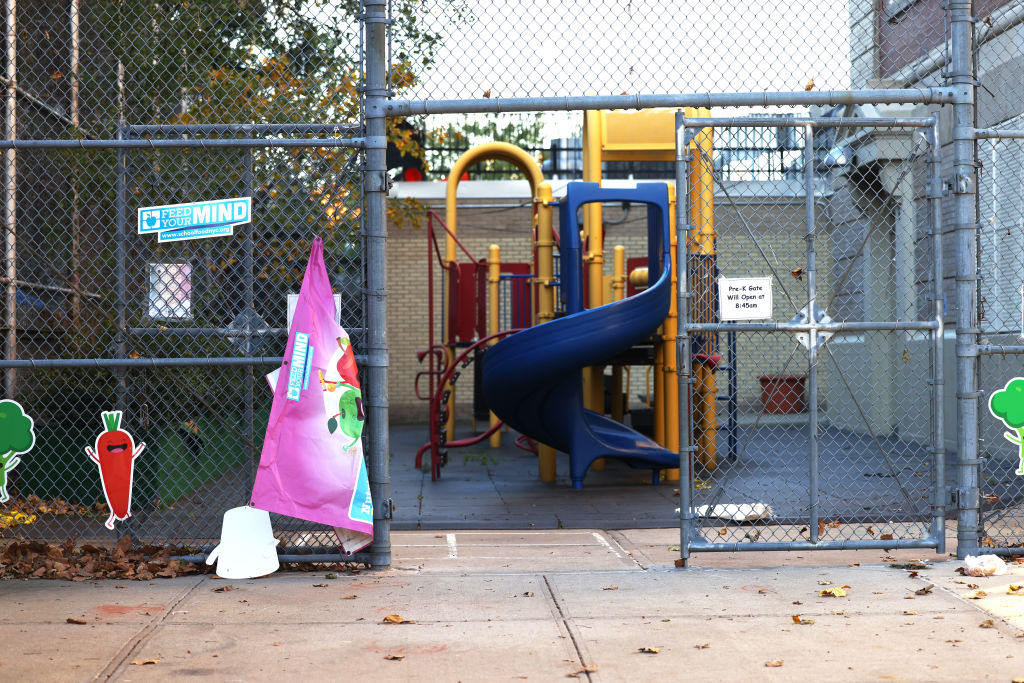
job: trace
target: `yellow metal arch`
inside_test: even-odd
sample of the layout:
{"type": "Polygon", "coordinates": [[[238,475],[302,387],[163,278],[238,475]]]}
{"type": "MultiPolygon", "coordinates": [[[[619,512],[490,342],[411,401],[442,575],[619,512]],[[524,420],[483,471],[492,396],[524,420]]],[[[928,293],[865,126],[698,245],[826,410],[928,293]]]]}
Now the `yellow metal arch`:
{"type": "Polygon", "coordinates": [[[470,149],[461,155],[452,167],[448,177],[446,189],[446,211],[445,220],[450,232],[446,237],[446,261],[450,264],[456,260],[456,246],[454,237],[457,233],[456,191],[462,175],[470,168],[480,162],[491,159],[508,162],[523,172],[530,184],[532,198],[536,199],[538,187],[543,181],[541,169],[535,160],[519,147],[503,142],[489,142],[470,149]]]}

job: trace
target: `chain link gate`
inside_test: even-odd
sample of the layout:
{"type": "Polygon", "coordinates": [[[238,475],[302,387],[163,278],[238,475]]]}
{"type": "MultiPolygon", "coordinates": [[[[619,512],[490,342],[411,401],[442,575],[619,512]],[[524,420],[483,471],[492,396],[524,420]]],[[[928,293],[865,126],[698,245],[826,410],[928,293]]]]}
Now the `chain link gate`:
{"type": "MultiPolygon", "coordinates": [[[[129,533],[139,542],[172,546],[199,560],[219,539],[222,512],[248,502],[273,395],[263,376],[280,363],[286,340],[290,296],[297,296],[313,236],[320,235],[341,318],[364,369],[367,363],[370,274],[365,235],[363,94],[368,79],[359,4],[331,7],[318,2],[242,3],[227,0],[159,3],[111,0],[97,2],[25,0],[7,3],[7,96],[5,162],[4,365],[7,397],[17,399],[35,422],[36,446],[9,478],[13,498],[6,510],[24,512],[31,523],[0,524],[0,538],[105,540],[129,533]],[[104,428],[100,412],[123,410],[122,426],[147,448],[136,464],[132,516],[112,533],[103,528],[102,489],[85,449],[104,428]],[[253,221],[236,226],[231,236],[166,243],[138,232],[135,213],[140,207],[251,196],[253,221]]],[[[333,532],[320,525],[274,516],[285,561],[340,560],[333,532]]],[[[386,423],[386,390],[362,373],[370,420],[386,423]]],[[[381,546],[352,559],[389,564],[385,519],[381,546]]],[[[387,481],[378,464],[369,464],[371,482],[387,481]]],[[[386,439],[365,449],[370,454],[387,447],[386,439]]]]}
{"type": "MultiPolygon", "coordinates": [[[[681,491],[681,555],[707,551],[870,548],[944,548],[944,460],[942,398],[942,251],[934,235],[941,215],[937,118],[688,118],[677,114],[677,181],[684,210],[677,211],[678,260],[687,264],[679,288],[680,332],[680,424],[686,434],[681,491]],[[744,128],[759,128],[779,136],[790,153],[784,178],[773,183],[722,179],[732,160],[714,157],[714,139],[744,128]],[[736,303],[750,301],[751,316],[736,303]],[[767,308],[755,303],[767,293],[767,308]]],[[[755,169],[758,158],[744,160],[755,169]]]]}
{"type": "MultiPolygon", "coordinates": [[[[1024,376],[1021,366],[1021,356],[1024,352],[1024,321],[1021,314],[1024,300],[1024,209],[1021,187],[1024,182],[1021,165],[1024,160],[1024,130],[1020,130],[1020,116],[997,128],[979,132],[978,224],[979,330],[978,386],[982,393],[980,400],[984,405],[1013,378],[1024,376]]],[[[1003,555],[1019,554],[1024,542],[1024,483],[1018,472],[1020,448],[1004,439],[1004,433],[1013,433],[983,405],[979,409],[980,522],[977,541],[984,552],[1003,555]]]]}

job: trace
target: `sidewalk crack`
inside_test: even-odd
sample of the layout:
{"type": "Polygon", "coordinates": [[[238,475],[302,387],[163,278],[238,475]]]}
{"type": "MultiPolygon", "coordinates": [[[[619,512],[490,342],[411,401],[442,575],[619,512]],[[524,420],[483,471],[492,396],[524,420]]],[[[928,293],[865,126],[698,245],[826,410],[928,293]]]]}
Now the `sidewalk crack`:
{"type": "Polygon", "coordinates": [[[579,661],[582,674],[586,675],[588,682],[595,683],[598,679],[595,674],[597,666],[588,661],[582,642],[582,637],[579,633],[566,614],[558,597],[546,574],[542,577],[549,597],[557,612],[558,617],[568,634],[579,661]],[[592,666],[595,671],[588,671],[592,666]]]}
{"type": "Polygon", "coordinates": [[[162,625],[181,603],[198,590],[199,586],[207,582],[206,577],[201,577],[190,588],[182,592],[178,598],[168,605],[163,615],[147,624],[126,642],[124,646],[117,652],[108,664],[93,680],[98,681],[110,680],[152,634],[158,627],[162,625]]]}

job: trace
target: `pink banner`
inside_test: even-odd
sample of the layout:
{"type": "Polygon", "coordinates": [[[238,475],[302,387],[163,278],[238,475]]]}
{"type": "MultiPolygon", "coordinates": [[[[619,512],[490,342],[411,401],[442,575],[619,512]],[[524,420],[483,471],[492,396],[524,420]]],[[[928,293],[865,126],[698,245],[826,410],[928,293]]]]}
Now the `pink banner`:
{"type": "Polygon", "coordinates": [[[317,236],[311,250],[280,371],[277,376],[271,413],[251,499],[253,507],[334,527],[343,551],[350,554],[372,543],[372,505],[360,438],[365,418],[354,353],[347,333],[337,324],[334,300],[324,261],[322,240],[317,236]]]}

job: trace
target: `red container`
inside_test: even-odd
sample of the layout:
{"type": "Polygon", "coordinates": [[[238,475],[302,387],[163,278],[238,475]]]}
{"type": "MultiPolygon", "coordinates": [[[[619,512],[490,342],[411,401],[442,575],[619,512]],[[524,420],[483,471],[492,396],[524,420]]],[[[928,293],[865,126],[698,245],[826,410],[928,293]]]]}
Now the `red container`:
{"type": "Polygon", "coordinates": [[[806,376],[801,374],[791,375],[765,375],[759,377],[764,414],[793,414],[800,413],[805,410],[804,391],[806,376]]]}

